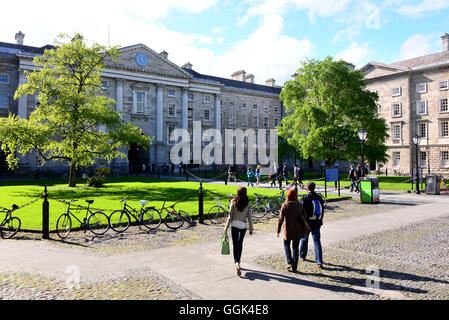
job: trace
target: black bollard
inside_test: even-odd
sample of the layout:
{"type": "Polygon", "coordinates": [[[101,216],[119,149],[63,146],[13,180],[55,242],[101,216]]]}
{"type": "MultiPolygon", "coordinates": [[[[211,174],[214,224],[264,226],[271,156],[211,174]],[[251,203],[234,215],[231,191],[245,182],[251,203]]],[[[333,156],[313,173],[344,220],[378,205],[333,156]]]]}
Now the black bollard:
{"type": "Polygon", "coordinates": [[[185,176],[187,182],[189,180],[188,175],[188,171],[187,167],[185,171],[185,176]]]}
{"type": "Polygon", "coordinates": [[[225,174],[225,185],[229,184],[228,183],[228,171],[226,171],[225,174]]]}
{"type": "Polygon", "coordinates": [[[203,224],[202,223],[204,222],[203,211],[203,191],[202,182],[200,179],[199,196],[199,212],[199,223],[203,224]]]}
{"type": "Polygon", "coordinates": [[[49,206],[47,190],[47,185],[45,185],[43,197],[44,197],[43,206],[42,226],[42,231],[43,235],[42,238],[45,239],[49,239],[49,206]]]}

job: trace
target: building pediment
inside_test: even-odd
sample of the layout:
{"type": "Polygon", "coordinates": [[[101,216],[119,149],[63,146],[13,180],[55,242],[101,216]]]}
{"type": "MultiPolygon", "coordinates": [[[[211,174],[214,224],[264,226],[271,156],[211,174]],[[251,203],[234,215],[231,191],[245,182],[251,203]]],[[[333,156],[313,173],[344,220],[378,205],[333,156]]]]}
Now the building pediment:
{"type": "Polygon", "coordinates": [[[159,75],[172,77],[185,78],[189,79],[193,77],[187,72],[166,58],[163,54],[159,54],[142,43],[136,45],[120,48],[119,49],[121,55],[117,62],[109,61],[105,64],[109,67],[142,72],[146,72],[159,75]]]}
{"type": "Polygon", "coordinates": [[[383,76],[398,74],[409,71],[407,67],[392,65],[375,62],[370,62],[365,65],[358,70],[362,71],[365,75],[365,78],[368,79],[383,76]]]}

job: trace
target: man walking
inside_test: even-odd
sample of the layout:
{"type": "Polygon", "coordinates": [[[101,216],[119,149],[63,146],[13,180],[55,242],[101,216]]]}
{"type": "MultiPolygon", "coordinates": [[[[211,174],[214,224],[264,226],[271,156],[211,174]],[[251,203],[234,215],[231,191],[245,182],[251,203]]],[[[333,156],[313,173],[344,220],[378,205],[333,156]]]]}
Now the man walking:
{"type": "Polygon", "coordinates": [[[355,188],[355,192],[359,192],[358,186],[357,184],[357,180],[356,171],[354,167],[354,165],[351,165],[349,173],[348,178],[351,182],[351,187],[350,192],[354,192],[353,191],[355,188]]]}

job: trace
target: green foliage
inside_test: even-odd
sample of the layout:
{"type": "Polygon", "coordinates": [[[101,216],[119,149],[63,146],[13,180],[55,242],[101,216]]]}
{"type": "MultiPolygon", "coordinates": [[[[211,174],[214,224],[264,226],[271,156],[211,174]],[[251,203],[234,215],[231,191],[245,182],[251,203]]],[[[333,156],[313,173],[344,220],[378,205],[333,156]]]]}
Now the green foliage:
{"type": "Polygon", "coordinates": [[[101,188],[99,187],[104,187],[104,183],[105,179],[104,176],[100,175],[94,175],[96,176],[89,177],[87,178],[86,185],[90,187],[101,188]]]}
{"type": "Polygon", "coordinates": [[[69,41],[63,42],[70,38],[66,35],[60,35],[55,43],[55,49],[46,50],[42,56],[35,56],[34,61],[37,71],[27,72],[27,82],[19,86],[15,94],[15,99],[25,95],[32,95],[37,93],[40,103],[26,120],[11,114],[6,119],[0,119],[0,141],[2,149],[6,152],[8,165],[12,169],[18,166],[18,156],[35,150],[45,161],[58,160],[70,161],[69,186],[75,186],[75,172],[77,167],[93,165],[96,159],[101,158],[110,161],[114,158],[127,156],[122,151],[129,142],[135,142],[146,148],[150,147],[150,139],[142,134],[142,130],[129,123],[125,123],[114,110],[115,101],[102,95],[101,71],[105,65],[105,60],[117,61],[120,54],[117,47],[108,48],[97,44],[87,45],[82,37],[77,35],[69,41]],[[110,130],[98,130],[105,127],[110,130]]]}
{"type": "Polygon", "coordinates": [[[361,151],[361,144],[356,132],[363,127],[368,133],[368,139],[365,144],[365,157],[372,161],[383,162],[387,161],[386,147],[384,143],[388,135],[385,120],[377,118],[377,94],[366,90],[363,75],[359,70],[352,71],[348,69],[343,61],[335,61],[329,57],[323,61],[311,60],[303,63],[298,70],[295,79],[288,81],[281,93],[280,97],[287,110],[287,115],[282,121],[282,125],[279,129],[279,134],[283,138],[298,151],[303,159],[313,158],[318,159],[324,159],[328,168],[337,160],[343,160],[352,161],[357,159],[361,151]]]}

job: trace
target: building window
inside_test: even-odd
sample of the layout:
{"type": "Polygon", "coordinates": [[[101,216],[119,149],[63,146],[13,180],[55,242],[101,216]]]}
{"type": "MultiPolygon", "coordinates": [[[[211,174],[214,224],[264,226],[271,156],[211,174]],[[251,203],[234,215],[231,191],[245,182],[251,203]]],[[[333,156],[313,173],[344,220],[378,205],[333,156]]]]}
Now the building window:
{"type": "Polygon", "coordinates": [[[449,165],[449,151],[442,151],[441,154],[441,166],[444,167],[448,167],[449,165]]]}
{"type": "Polygon", "coordinates": [[[253,110],[258,110],[258,105],[256,104],[253,105],[253,110]]]}
{"type": "Polygon", "coordinates": [[[264,126],[267,127],[269,126],[269,118],[265,117],[264,120],[264,126]]]}
{"type": "Polygon", "coordinates": [[[258,117],[257,116],[253,118],[253,126],[258,126],[258,117]]]}
{"type": "Polygon", "coordinates": [[[194,96],[193,93],[188,93],[188,99],[189,101],[193,101],[194,100],[194,96]]]}
{"type": "Polygon", "coordinates": [[[279,111],[279,107],[277,106],[274,107],[274,112],[278,113],[277,112],[279,111]]]}
{"type": "Polygon", "coordinates": [[[209,121],[210,119],[210,112],[207,108],[205,111],[204,109],[204,120],[209,121]]]}
{"type": "Polygon", "coordinates": [[[175,117],[176,115],[176,108],[175,104],[169,104],[168,107],[168,116],[171,117],[175,117]]]}
{"type": "Polygon", "coordinates": [[[210,103],[211,101],[211,96],[207,95],[205,96],[204,97],[204,101],[203,99],[204,103],[210,103]]]}
{"type": "Polygon", "coordinates": [[[135,92],[134,95],[134,113],[144,113],[146,105],[146,93],[142,92],[135,92]]]}
{"type": "Polygon", "coordinates": [[[175,141],[170,141],[170,138],[173,131],[175,130],[176,126],[175,124],[168,124],[167,129],[167,138],[168,144],[173,144],[174,142],[175,141]]]}
{"type": "Polygon", "coordinates": [[[403,104],[399,103],[393,103],[392,106],[392,116],[395,117],[400,117],[402,114],[401,105],[403,104]]]}
{"type": "Polygon", "coordinates": [[[445,121],[441,122],[441,137],[449,137],[449,123],[448,121],[445,121]]]}
{"type": "Polygon", "coordinates": [[[401,125],[397,124],[392,126],[393,132],[393,138],[394,140],[398,140],[401,139],[401,125]]]}
{"type": "Polygon", "coordinates": [[[422,167],[426,167],[427,161],[427,153],[424,151],[420,151],[419,158],[419,166],[422,167]]]}
{"type": "Polygon", "coordinates": [[[193,119],[193,108],[188,108],[188,119],[193,119]]]}
{"type": "Polygon", "coordinates": [[[419,123],[418,126],[418,133],[421,138],[426,138],[427,136],[427,124],[425,123],[419,123]]]}
{"type": "Polygon", "coordinates": [[[229,102],[229,106],[230,108],[234,108],[235,107],[235,103],[233,102],[229,102]]]}
{"type": "Polygon", "coordinates": [[[447,90],[448,88],[448,80],[443,80],[445,81],[439,81],[438,84],[438,89],[441,90],[447,90]]]}
{"type": "Polygon", "coordinates": [[[279,125],[279,119],[275,118],[274,121],[275,128],[276,127],[279,125]]]}
{"type": "Polygon", "coordinates": [[[235,119],[234,114],[232,111],[230,114],[229,112],[229,116],[228,120],[229,119],[228,123],[232,125],[236,124],[235,123],[235,119]]]}
{"type": "Polygon", "coordinates": [[[8,84],[9,82],[9,76],[6,74],[0,74],[0,83],[4,84],[8,84]]]}
{"type": "Polygon", "coordinates": [[[425,83],[420,83],[422,84],[417,84],[416,87],[417,93],[426,93],[427,91],[427,84],[425,83]]]}
{"type": "Polygon", "coordinates": [[[444,98],[439,100],[439,106],[440,112],[445,112],[449,111],[448,104],[448,98],[444,98]]]}
{"type": "Polygon", "coordinates": [[[269,106],[265,106],[264,109],[265,112],[268,112],[269,110],[269,106]]]}
{"type": "Polygon", "coordinates": [[[245,109],[246,111],[247,107],[246,103],[242,103],[241,107],[244,111],[245,109]]]}
{"type": "Polygon", "coordinates": [[[400,152],[393,152],[393,166],[400,166],[400,152]]]}
{"type": "Polygon", "coordinates": [[[8,108],[8,94],[6,93],[0,93],[0,108],[8,108]]]}
{"type": "Polygon", "coordinates": [[[427,113],[427,101],[425,100],[419,100],[421,101],[417,101],[416,106],[417,104],[417,114],[420,115],[426,115],[427,113]]]}
{"type": "Polygon", "coordinates": [[[107,89],[109,86],[109,81],[105,80],[104,80],[102,81],[101,82],[102,85],[101,86],[102,89],[107,89]]]}
{"type": "Polygon", "coordinates": [[[392,88],[392,96],[400,96],[401,94],[401,87],[395,87],[397,88],[392,88]]]}
{"type": "Polygon", "coordinates": [[[168,89],[168,96],[173,97],[177,96],[175,94],[175,89],[168,89]]]}
{"type": "Polygon", "coordinates": [[[247,126],[248,124],[248,120],[247,115],[242,115],[242,125],[247,126]]]}

